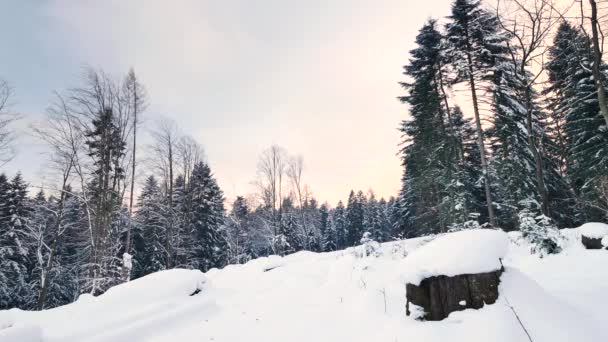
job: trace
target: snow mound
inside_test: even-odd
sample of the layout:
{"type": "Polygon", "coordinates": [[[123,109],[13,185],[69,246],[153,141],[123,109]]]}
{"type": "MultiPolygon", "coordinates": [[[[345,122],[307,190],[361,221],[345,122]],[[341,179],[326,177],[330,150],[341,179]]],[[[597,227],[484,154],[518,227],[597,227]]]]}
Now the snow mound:
{"type": "Polygon", "coordinates": [[[486,229],[474,229],[445,234],[414,251],[406,258],[403,267],[404,271],[403,280],[418,286],[423,279],[439,275],[452,276],[463,274],[472,274],[489,272],[497,270],[502,267],[500,259],[504,258],[509,246],[509,238],[503,231],[486,229]]]}
{"type": "Polygon", "coordinates": [[[165,300],[169,298],[189,296],[195,293],[204,290],[207,280],[205,274],[198,270],[176,269],[171,269],[150,274],[141,278],[111,288],[103,294],[98,297],[93,298],[94,301],[105,304],[117,304],[127,302],[131,305],[140,303],[144,304],[160,300],[165,300]]]}
{"type": "Polygon", "coordinates": [[[16,309],[0,312],[0,341],[17,341],[21,342],[40,341],[132,341],[145,340],[148,335],[169,328],[174,325],[194,319],[199,315],[206,314],[205,305],[200,304],[205,302],[208,283],[206,275],[197,270],[173,269],[154,273],[114,287],[97,297],[86,294],[81,295],[77,301],[71,304],[45,311],[31,312],[16,309]],[[202,291],[201,295],[191,296],[202,291]]]}
{"type": "Polygon", "coordinates": [[[589,238],[600,239],[608,235],[608,224],[601,223],[597,222],[589,222],[591,223],[586,223],[579,227],[579,230],[581,234],[589,238]]]}
{"type": "Polygon", "coordinates": [[[603,246],[607,248],[608,248],[608,235],[607,235],[603,237],[601,241],[602,245],[603,246]]]}

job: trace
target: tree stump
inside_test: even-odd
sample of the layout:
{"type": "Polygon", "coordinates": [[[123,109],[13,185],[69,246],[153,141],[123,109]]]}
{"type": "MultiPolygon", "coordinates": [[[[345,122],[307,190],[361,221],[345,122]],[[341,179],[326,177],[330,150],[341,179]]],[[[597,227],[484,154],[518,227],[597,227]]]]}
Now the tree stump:
{"type": "Polygon", "coordinates": [[[469,308],[476,309],[480,309],[486,304],[494,304],[498,297],[498,287],[502,270],[492,271],[492,272],[473,274],[466,274],[449,277],[447,276],[436,276],[424,279],[419,285],[406,283],[406,295],[407,301],[406,308],[406,312],[409,317],[410,313],[409,306],[410,302],[423,308],[424,312],[422,319],[433,321],[438,321],[447,317],[451,312],[464,310],[469,308]]]}
{"type": "Polygon", "coordinates": [[[586,249],[603,249],[604,247],[602,244],[602,239],[600,238],[594,238],[588,237],[584,235],[581,235],[581,240],[586,249]]]}

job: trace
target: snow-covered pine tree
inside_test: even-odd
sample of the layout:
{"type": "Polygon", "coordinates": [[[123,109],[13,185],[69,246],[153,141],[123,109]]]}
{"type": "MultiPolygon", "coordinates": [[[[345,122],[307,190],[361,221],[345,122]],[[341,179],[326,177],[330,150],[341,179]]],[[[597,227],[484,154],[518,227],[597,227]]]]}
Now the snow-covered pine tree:
{"type": "Polygon", "coordinates": [[[401,196],[402,213],[404,222],[410,220],[410,224],[404,224],[403,229],[409,226],[415,229],[414,235],[437,232],[446,228],[446,216],[441,214],[441,203],[446,195],[444,191],[447,183],[452,181],[455,157],[460,153],[450,153],[450,150],[458,150],[457,141],[449,138],[444,112],[443,96],[440,92],[440,76],[442,36],[436,28],[436,22],[431,20],[423,26],[416,38],[417,47],[410,52],[411,56],[408,64],[404,68],[404,73],[411,81],[401,83],[407,93],[399,99],[409,105],[410,118],[402,122],[400,130],[403,136],[402,147],[400,152],[404,171],[401,196]]]}
{"type": "Polygon", "coordinates": [[[334,221],[335,217],[335,209],[328,212],[327,226],[323,232],[322,239],[322,251],[328,252],[338,250],[337,238],[338,234],[336,224],[334,221]]]}
{"type": "Polygon", "coordinates": [[[364,231],[370,233],[370,238],[375,241],[380,242],[385,241],[385,233],[382,220],[382,213],[383,209],[376,197],[374,193],[370,190],[368,197],[366,205],[364,209],[364,231]]]}
{"type": "Polygon", "coordinates": [[[304,241],[306,240],[305,232],[302,228],[301,223],[302,223],[299,219],[300,215],[295,207],[291,195],[283,199],[281,207],[282,213],[278,233],[282,237],[276,241],[278,241],[277,249],[280,255],[284,255],[299,251],[303,249],[305,245],[304,241]]]}
{"type": "Polygon", "coordinates": [[[192,212],[190,218],[190,224],[192,225],[193,245],[189,248],[191,249],[189,267],[206,271],[214,267],[223,267],[227,262],[227,249],[226,233],[223,229],[224,216],[225,212],[223,201],[223,193],[220,188],[208,165],[203,162],[199,162],[194,166],[189,187],[189,195],[192,205],[192,212]]]}
{"type": "Polygon", "coordinates": [[[355,192],[351,190],[350,192],[346,209],[346,247],[354,246],[359,244],[362,235],[364,231],[363,223],[364,217],[365,196],[361,190],[355,194],[355,192]]]}
{"type": "Polygon", "coordinates": [[[482,171],[489,224],[496,225],[492,196],[489,161],[486,155],[485,141],[486,137],[481,122],[480,105],[482,101],[481,97],[483,84],[489,80],[493,74],[496,64],[496,57],[504,54],[507,50],[507,36],[500,31],[498,21],[495,15],[482,8],[480,0],[455,0],[452,5],[452,12],[449,18],[450,22],[446,25],[447,49],[445,55],[450,57],[449,61],[455,76],[451,81],[455,83],[465,82],[470,89],[480,154],[480,164],[482,171]]]}
{"type": "MultiPolygon", "coordinates": [[[[549,49],[549,59],[548,63],[550,90],[553,94],[550,107],[552,109],[554,125],[560,125],[563,135],[558,136],[563,147],[561,153],[564,165],[571,189],[577,200],[577,204],[582,207],[582,215],[578,216],[575,223],[604,219],[604,213],[598,209],[599,200],[597,190],[597,181],[608,171],[608,129],[601,115],[597,98],[597,92],[591,71],[592,59],[588,37],[577,28],[568,23],[562,23],[556,33],[553,46],[549,49]]],[[[606,69],[606,65],[602,65],[602,70],[606,69]]],[[[556,137],[560,132],[555,132],[556,137]]]]}
{"type": "Polygon", "coordinates": [[[132,234],[133,240],[132,248],[134,263],[132,274],[133,279],[161,270],[165,269],[166,261],[165,241],[166,219],[162,214],[163,198],[159,185],[154,176],[149,176],[146,180],[143,188],[137,202],[137,210],[134,220],[134,225],[132,234]]]}
{"type": "Polygon", "coordinates": [[[390,240],[392,231],[392,227],[390,219],[391,211],[392,207],[392,203],[387,202],[383,197],[378,201],[379,211],[379,225],[377,233],[376,232],[378,242],[385,242],[390,240]]]}
{"type": "Polygon", "coordinates": [[[332,228],[335,232],[335,239],[336,249],[343,249],[347,247],[347,235],[348,223],[346,215],[346,210],[342,201],[340,200],[337,204],[335,209],[332,211],[331,220],[332,228]]]}
{"type": "Polygon", "coordinates": [[[318,229],[321,237],[320,246],[320,251],[327,251],[325,247],[329,237],[329,241],[333,242],[332,246],[333,246],[331,250],[335,250],[335,246],[334,235],[335,235],[330,229],[330,225],[329,206],[327,203],[323,203],[318,209],[319,215],[319,224],[318,229]]]}
{"type": "Polygon", "coordinates": [[[121,207],[118,185],[124,177],[124,171],[120,165],[125,152],[125,144],[120,129],[117,124],[115,114],[111,108],[104,108],[93,119],[90,127],[85,134],[88,151],[88,155],[92,158],[93,166],[92,178],[89,185],[90,197],[94,211],[94,217],[92,227],[90,285],[91,293],[96,294],[101,293],[120,279],[121,275],[116,273],[114,265],[121,260],[116,260],[117,255],[113,249],[116,245],[113,240],[113,235],[119,233],[115,224],[121,207]]]}
{"type": "Polygon", "coordinates": [[[64,189],[65,193],[62,226],[58,237],[57,246],[56,266],[52,268],[47,276],[49,279],[48,291],[45,301],[44,306],[49,308],[70,303],[74,301],[81,292],[82,281],[84,278],[83,273],[88,271],[87,264],[89,260],[87,255],[86,250],[89,245],[89,231],[86,222],[86,214],[83,208],[83,204],[77,194],[74,194],[72,189],[69,185],[64,189]]]}
{"type": "Polygon", "coordinates": [[[522,233],[522,237],[530,243],[532,253],[538,253],[540,257],[550,254],[560,253],[561,249],[559,245],[560,233],[556,226],[552,222],[550,218],[542,214],[539,215],[538,203],[531,201],[521,203],[522,209],[518,212],[519,224],[519,228],[522,233]]]}
{"type": "MultiPolygon", "coordinates": [[[[513,230],[518,228],[518,212],[523,209],[519,203],[540,203],[540,199],[537,189],[535,160],[529,142],[529,134],[537,134],[528,130],[526,122],[527,118],[527,110],[523,100],[527,79],[523,81],[515,69],[515,65],[510,61],[503,58],[497,58],[493,83],[493,128],[491,129],[493,157],[490,161],[490,166],[496,174],[497,193],[494,200],[499,204],[496,213],[498,225],[504,229],[513,230]]],[[[533,130],[540,131],[538,123],[538,111],[533,111],[533,130]]]]}
{"type": "Polygon", "coordinates": [[[28,269],[28,251],[24,243],[24,230],[27,218],[27,214],[29,210],[27,196],[27,185],[23,180],[19,172],[8,185],[5,179],[0,181],[5,183],[0,185],[7,194],[1,194],[4,208],[3,213],[4,217],[2,226],[0,224],[0,309],[7,309],[15,307],[26,307],[32,300],[34,294],[28,283],[29,278],[28,269]]]}
{"type": "Polygon", "coordinates": [[[251,259],[249,236],[249,209],[244,197],[238,195],[234,202],[226,223],[227,234],[231,252],[231,263],[241,264],[251,259]]]}
{"type": "Polygon", "coordinates": [[[475,222],[487,222],[487,216],[483,216],[485,205],[485,194],[480,159],[479,146],[477,140],[477,133],[471,122],[471,119],[465,118],[461,109],[457,106],[452,109],[452,117],[454,130],[457,135],[457,140],[461,141],[463,153],[456,168],[454,178],[451,184],[449,184],[454,197],[454,204],[452,216],[453,220],[450,228],[458,230],[466,227],[475,226],[475,222]]]}

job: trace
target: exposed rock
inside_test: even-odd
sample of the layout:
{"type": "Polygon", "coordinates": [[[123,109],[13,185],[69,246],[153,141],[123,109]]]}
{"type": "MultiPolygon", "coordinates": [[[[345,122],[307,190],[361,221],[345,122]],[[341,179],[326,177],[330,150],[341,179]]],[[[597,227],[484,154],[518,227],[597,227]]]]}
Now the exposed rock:
{"type": "Polygon", "coordinates": [[[407,301],[406,312],[409,317],[410,313],[410,303],[420,306],[424,310],[424,314],[421,318],[426,320],[437,321],[446,318],[451,312],[469,309],[480,309],[486,304],[494,304],[498,297],[498,287],[502,270],[492,271],[492,272],[473,274],[467,274],[452,276],[435,276],[422,280],[418,286],[410,283],[406,283],[406,295],[407,301]]]}

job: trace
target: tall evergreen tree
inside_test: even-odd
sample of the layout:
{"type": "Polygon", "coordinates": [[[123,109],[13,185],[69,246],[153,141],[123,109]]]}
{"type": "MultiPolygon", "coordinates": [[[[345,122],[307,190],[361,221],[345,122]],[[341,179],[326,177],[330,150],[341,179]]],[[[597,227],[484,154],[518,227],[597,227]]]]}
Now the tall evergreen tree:
{"type": "Polygon", "coordinates": [[[221,267],[225,265],[227,261],[227,248],[226,233],[223,229],[224,215],[223,194],[208,165],[203,162],[199,162],[194,166],[191,177],[189,194],[192,205],[192,211],[190,214],[190,223],[192,227],[193,240],[194,244],[191,255],[190,266],[194,268],[206,271],[214,267],[221,267]]]}
{"type": "Polygon", "coordinates": [[[133,278],[137,278],[153,272],[165,269],[167,255],[164,249],[166,234],[165,236],[166,220],[162,213],[163,199],[158,182],[153,176],[149,176],[146,181],[138,200],[137,206],[138,210],[135,216],[135,224],[133,228],[133,245],[132,250],[134,253],[135,264],[132,272],[133,278]]]}
{"type": "Polygon", "coordinates": [[[346,215],[346,210],[342,201],[340,200],[333,211],[331,217],[332,230],[335,231],[335,239],[336,249],[343,249],[347,247],[347,235],[348,223],[346,215]]]}
{"type": "Polygon", "coordinates": [[[91,268],[90,273],[92,293],[98,294],[114,282],[121,278],[121,274],[116,274],[114,265],[116,256],[112,250],[110,237],[114,232],[113,220],[121,207],[118,185],[124,177],[124,171],[121,167],[121,160],[125,152],[125,145],[112,108],[106,108],[98,113],[92,121],[92,127],[86,133],[89,155],[93,160],[93,178],[89,186],[94,209],[94,216],[91,246],[91,268]]]}
{"type": "MultiPolygon", "coordinates": [[[[0,225],[0,309],[6,309],[14,307],[26,307],[32,300],[33,294],[28,284],[29,276],[28,271],[28,251],[25,244],[24,230],[27,218],[26,214],[28,210],[27,201],[27,186],[22,179],[21,175],[17,174],[9,184],[0,184],[7,194],[0,194],[4,203],[3,215],[7,215],[3,218],[4,224],[0,225]]],[[[5,179],[0,179],[0,182],[6,182],[5,179]]]]}
{"type": "Polygon", "coordinates": [[[399,100],[409,105],[409,113],[411,118],[402,122],[400,130],[403,137],[401,156],[404,173],[402,181],[401,202],[403,219],[411,222],[402,224],[421,231],[434,232],[439,228],[445,228],[439,213],[446,182],[450,181],[450,172],[453,168],[448,157],[450,145],[445,125],[442,97],[438,80],[441,62],[441,50],[442,35],[437,31],[435,21],[429,21],[423,27],[416,38],[417,47],[410,52],[411,56],[408,64],[404,68],[404,74],[413,81],[400,83],[408,93],[399,100]]]}
{"type": "Polygon", "coordinates": [[[446,26],[449,51],[445,54],[451,57],[450,62],[456,76],[451,82],[455,83],[466,82],[469,88],[474,112],[475,123],[480,154],[480,162],[483,174],[489,224],[496,225],[491,187],[491,175],[486,154],[484,130],[481,123],[480,105],[481,101],[480,97],[482,84],[490,79],[494,71],[497,57],[507,53],[506,41],[508,37],[500,32],[499,23],[496,16],[482,8],[479,0],[455,0],[452,5],[452,13],[449,17],[450,21],[446,26]]]}
{"type": "Polygon", "coordinates": [[[358,245],[364,231],[364,202],[362,198],[364,199],[364,194],[360,190],[356,195],[354,191],[351,191],[349,195],[348,202],[346,209],[346,247],[358,245]]]}
{"type": "MultiPolygon", "coordinates": [[[[537,190],[535,158],[531,148],[529,134],[535,134],[528,131],[526,122],[527,118],[527,109],[523,102],[525,88],[527,83],[519,77],[514,64],[505,60],[498,60],[493,82],[493,94],[494,126],[491,132],[492,137],[493,157],[491,165],[495,172],[498,191],[495,197],[495,202],[501,203],[497,212],[497,221],[500,227],[511,230],[518,228],[518,214],[521,209],[532,210],[528,207],[532,202],[539,206],[541,199],[537,190]]],[[[534,120],[533,131],[540,131],[536,110],[532,113],[534,120]]]]}
{"type": "MultiPolygon", "coordinates": [[[[563,162],[572,193],[576,196],[578,204],[584,209],[575,221],[579,223],[586,221],[601,220],[603,216],[600,196],[597,191],[598,182],[605,176],[608,169],[608,130],[600,113],[597,92],[591,71],[592,59],[589,41],[583,32],[568,23],[562,23],[556,33],[553,46],[549,50],[550,60],[548,64],[550,89],[553,95],[550,105],[552,112],[554,128],[553,134],[563,147],[558,155],[563,162]]],[[[602,65],[602,70],[606,69],[606,65],[602,65]]]]}

